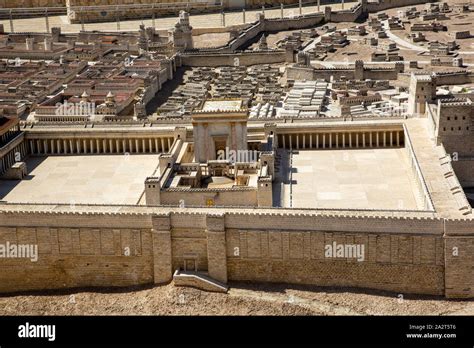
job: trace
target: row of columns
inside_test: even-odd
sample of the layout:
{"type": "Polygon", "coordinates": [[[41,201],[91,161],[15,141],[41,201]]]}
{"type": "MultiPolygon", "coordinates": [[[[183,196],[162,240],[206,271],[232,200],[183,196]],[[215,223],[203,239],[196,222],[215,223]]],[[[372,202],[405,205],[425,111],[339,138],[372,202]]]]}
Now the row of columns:
{"type": "Polygon", "coordinates": [[[390,147],[399,147],[404,145],[404,137],[403,130],[393,131],[350,132],[311,133],[283,134],[279,134],[278,142],[283,148],[290,149],[303,149],[348,148],[357,148],[390,147]]]}
{"type": "Polygon", "coordinates": [[[173,137],[163,137],[161,138],[148,138],[134,139],[130,138],[124,139],[101,139],[97,138],[93,139],[30,139],[29,144],[30,150],[32,154],[93,154],[136,153],[164,153],[168,152],[172,145],[173,141],[173,137]]]}
{"type": "Polygon", "coordinates": [[[20,161],[26,156],[27,152],[26,143],[22,142],[12,150],[2,157],[0,161],[0,175],[3,175],[15,162],[19,162],[20,161]]]}
{"type": "Polygon", "coordinates": [[[21,133],[20,132],[15,126],[14,128],[12,128],[7,131],[0,136],[0,146],[4,146],[5,145],[9,142],[16,136],[21,133]]]}

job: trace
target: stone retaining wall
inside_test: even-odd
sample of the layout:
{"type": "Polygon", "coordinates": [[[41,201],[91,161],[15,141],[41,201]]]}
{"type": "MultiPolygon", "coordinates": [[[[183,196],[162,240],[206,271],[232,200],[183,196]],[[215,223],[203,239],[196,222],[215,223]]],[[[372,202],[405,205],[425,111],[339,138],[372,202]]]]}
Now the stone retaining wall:
{"type": "Polygon", "coordinates": [[[0,212],[0,243],[37,244],[40,250],[37,263],[24,259],[0,258],[0,292],[85,286],[117,286],[170,281],[175,269],[183,267],[185,259],[197,260],[197,270],[209,273],[209,277],[225,283],[229,280],[241,280],[381,289],[403,293],[443,295],[450,297],[473,297],[472,256],[474,252],[474,234],[471,221],[459,222],[433,218],[419,218],[395,216],[384,213],[346,215],[342,213],[293,213],[288,210],[239,209],[233,212],[210,208],[179,208],[140,208],[143,212],[127,213],[127,207],[111,210],[107,207],[93,206],[86,210],[79,206],[77,212],[66,206],[46,207],[32,205],[16,206],[4,205],[0,212]],[[341,244],[359,244],[364,246],[364,261],[349,258],[329,258],[325,256],[325,246],[334,243],[341,244]],[[453,246],[458,246],[460,253],[457,257],[449,253],[453,246]]]}

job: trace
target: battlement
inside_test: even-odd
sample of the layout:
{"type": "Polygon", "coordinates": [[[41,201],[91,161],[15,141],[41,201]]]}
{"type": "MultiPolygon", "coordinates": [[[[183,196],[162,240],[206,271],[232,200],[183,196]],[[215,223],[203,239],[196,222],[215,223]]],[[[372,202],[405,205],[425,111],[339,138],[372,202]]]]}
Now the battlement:
{"type": "MultiPolygon", "coordinates": [[[[202,192],[200,193],[211,192],[224,192],[245,191],[253,191],[256,189],[253,187],[243,187],[221,188],[187,188],[175,187],[173,188],[164,188],[163,191],[172,192],[186,192],[197,193],[202,192]]],[[[241,206],[245,208],[245,205],[241,206]]]]}
{"type": "Polygon", "coordinates": [[[194,109],[193,114],[215,114],[217,115],[224,114],[241,113],[246,113],[248,110],[248,108],[238,108],[240,109],[232,110],[225,109],[205,110],[195,110],[194,109]]]}
{"type": "Polygon", "coordinates": [[[450,107],[465,106],[469,106],[473,105],[472,101],[468,98],[464,98],[456,98],[442,99],[438,99],[438,102],[441,107],[450,107]]]}

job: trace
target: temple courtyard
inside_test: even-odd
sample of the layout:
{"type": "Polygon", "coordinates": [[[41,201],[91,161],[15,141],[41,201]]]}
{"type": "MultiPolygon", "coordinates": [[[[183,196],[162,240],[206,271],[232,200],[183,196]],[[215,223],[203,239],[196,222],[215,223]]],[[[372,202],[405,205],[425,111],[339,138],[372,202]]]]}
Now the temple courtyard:
{"type": "Polygon", "coordinates": [[[365,209],[388,210],[418,210],[419,206],[416,198],[418,194],[405,149],[400,148],[382,149],[320,150],[302,150],[282,153],[282,176],[286,177],[280,187],[276,186],[275,190],[281,191],[281,205],[285,207],[302,208],[335,209],[365,209]]]}
{"type": "Polygon", "coordinates": [[[29,175],[23,180],[1,180],[0,189],[0,199],[7,202],[16,203],[55,203],[78,204],[137,204],[142,196],[146,177],[153,174],[158,165],[158,155],[126,155],[64,156],[30,157],[27,161],[29,175]]]}

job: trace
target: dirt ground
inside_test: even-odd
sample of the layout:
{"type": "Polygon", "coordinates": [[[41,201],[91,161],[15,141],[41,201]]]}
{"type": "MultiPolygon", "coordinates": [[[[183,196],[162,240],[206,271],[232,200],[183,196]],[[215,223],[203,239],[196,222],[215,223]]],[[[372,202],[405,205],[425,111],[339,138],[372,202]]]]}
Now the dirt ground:
{"type": "Polygon", "coordinates": [[[474,301],[448,300],[441,297],[427,296],[402,295],[379,291],[348,289],[323,288],[311,286],[293,286],[273,284],[254,285],[243,283],[232,283],[229,292],[225,294],[204,292],[196,289],[176,287],[172,284],[154,287],[148,286],[135,288],[115,289],[81,289],[65,292],[52,291],[30,294],[19,294],[0,297],[0,315],[474,315],[474,301]]]}

